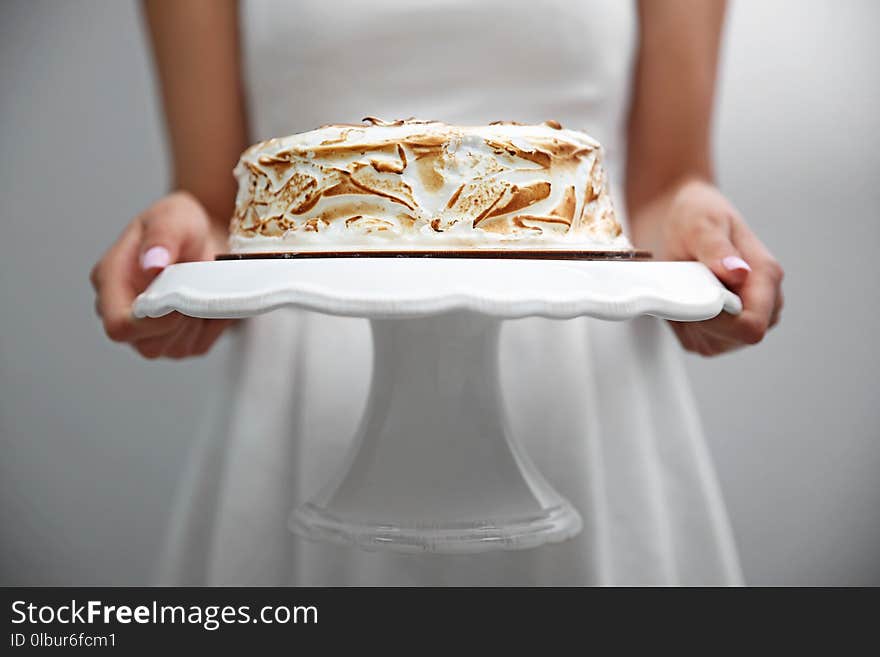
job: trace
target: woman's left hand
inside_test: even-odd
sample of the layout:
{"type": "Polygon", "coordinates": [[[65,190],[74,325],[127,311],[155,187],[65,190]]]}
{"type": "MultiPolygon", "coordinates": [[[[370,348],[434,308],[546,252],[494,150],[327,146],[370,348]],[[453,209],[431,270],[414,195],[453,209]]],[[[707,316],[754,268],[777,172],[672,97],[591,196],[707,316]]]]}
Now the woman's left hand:
{"type": "Polygon", "coordinates": [[[639,244],[653,249],[655,258],[666,260],[697,260],[705,264],[727,287],[740,296],[744,310],[736,316],[725,313],[701,322],[670,322],[684,349],[706,356],[717,355],[745,345],[752,345],[761,341],[768,330],[778,323],[783,305],[782,288],[783,268],[751,230],[737,211],[715,186],[701,181],[691,181],[681,185],[651,212],[650,227],[634,225],[634,236],[639,244]],[[640,241],[640,232],[650,234],[640,241]]]}

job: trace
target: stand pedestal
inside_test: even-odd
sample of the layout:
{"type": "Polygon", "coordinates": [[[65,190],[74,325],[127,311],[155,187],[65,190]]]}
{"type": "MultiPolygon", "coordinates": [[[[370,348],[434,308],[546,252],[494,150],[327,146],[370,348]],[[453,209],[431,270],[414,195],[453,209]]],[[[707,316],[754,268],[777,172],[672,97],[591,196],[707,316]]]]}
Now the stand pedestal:
{"type": "Polygon", "coordinates": [[[581,531],[581,519],[575,510],[545,481],[507,430],[499,381],[498,342],[501,320],[466,311],[424,318],[371,320],[375,353],[373,378],[367,406],[344,470],[311,501],[293,513],[291,527],[303,536],[356,543],[367,548],[383,547],[402,551],[475,552],[493,549],[521,549],[567,538],[581,531]]]}

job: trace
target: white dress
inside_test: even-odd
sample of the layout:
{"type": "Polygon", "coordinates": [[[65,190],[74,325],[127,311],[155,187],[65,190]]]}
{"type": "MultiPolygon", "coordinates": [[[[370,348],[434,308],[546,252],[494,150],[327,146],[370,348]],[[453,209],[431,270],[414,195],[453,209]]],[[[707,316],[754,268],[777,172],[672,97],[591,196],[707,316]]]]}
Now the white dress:
{"type": "MultiPolygon", "coordinates": [[[[677,345],[666,323],[649,317],[616,324],[587,318],[559,321],[535,318],[505,322],[501,337],[502,384],[512,428],[546,478],[580,510],[585,528],[574,540],[524,551],[442,556],[373,552],[299,539],[287,530],[288,517],[340,464],[364,405],[372,359],[368,321],[287,310],[251,319],[233,335],[236,351],[184,477],[160,567],[161,584],[296,585],[607,585],[739,584],[741,575],[728,521],[677,345]]],[[[594,135],[606,146],[611,180],[621,184],[625,149],[624,127],[637,34],[635,3],[612,0],[547,1],[479,0],[301,0],[294,2],[244,0],[242,12],[246,78],[254,140],[298,132],[332,122],[355,122],[368,115],[392,118],[417,117],[472,124],[501,119],[538,122],[551,118],[594,135]]]]}

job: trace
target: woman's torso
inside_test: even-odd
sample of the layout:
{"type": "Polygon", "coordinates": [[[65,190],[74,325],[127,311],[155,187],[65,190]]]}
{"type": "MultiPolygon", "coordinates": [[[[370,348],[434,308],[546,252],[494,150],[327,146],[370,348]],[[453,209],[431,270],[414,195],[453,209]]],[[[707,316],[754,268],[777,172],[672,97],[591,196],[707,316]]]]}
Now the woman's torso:
{"type": "Polygon", "coordinates": [[[355,122],[367,115],[393,119],[412,116],[454,123],[477,124],[498,120],[533,122],[555,119],[567,127],[585,130],[604,143],[613,180],[619,181],[624,149],[624,130],[637,28],[634,3],[620,0],[434,0],[425,3],[408,0],[302,0],[291,2],[244,0],[243,21],[246,85],[254,140],[300,132],[331,122],[355,122]]]}

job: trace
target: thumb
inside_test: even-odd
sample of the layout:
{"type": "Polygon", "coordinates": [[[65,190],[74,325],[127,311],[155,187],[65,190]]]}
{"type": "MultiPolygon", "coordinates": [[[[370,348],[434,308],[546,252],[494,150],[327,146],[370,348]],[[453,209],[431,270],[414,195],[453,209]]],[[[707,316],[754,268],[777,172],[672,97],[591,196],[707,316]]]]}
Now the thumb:
{"type": "Polygon", "coordinates": [[[695,254],[698,260],[708,267],[723,284],[733,288],[740,286],[747,278],[751,268],[731,241],[730,237],[720,230],[711,230],[703,233],[695,246],[695,254]]]}
{"type": "Polygon", "coordinates": [[[182,193],[177,193],[163,199],[148,210],[142,217],[143,228],[139,253],[141,269],[145,271],[160,270],[173,263],[199,260],[203,257],[209,234],[209,220],[203,208],[192,196],[182,193]]]}

